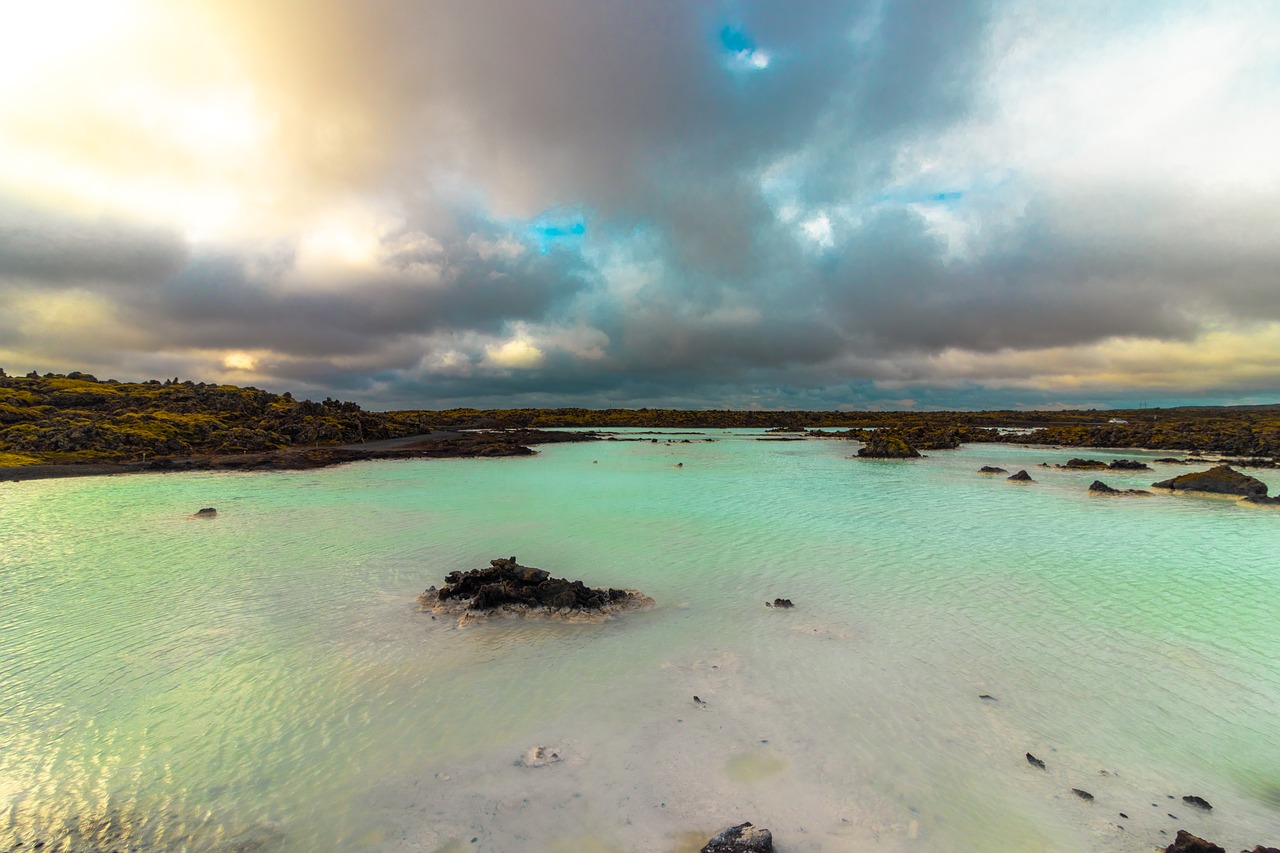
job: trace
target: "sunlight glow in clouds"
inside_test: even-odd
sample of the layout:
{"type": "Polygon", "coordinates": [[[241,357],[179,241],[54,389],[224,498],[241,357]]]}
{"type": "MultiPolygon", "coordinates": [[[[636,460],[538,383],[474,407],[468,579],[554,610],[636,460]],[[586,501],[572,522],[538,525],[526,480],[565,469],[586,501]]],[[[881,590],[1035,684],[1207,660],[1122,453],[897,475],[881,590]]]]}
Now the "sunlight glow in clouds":
{"type": "Polygon", "coordinates": [[[239,371],[252,372],[256,370],[257,366],[257,359],[249,353],[241,351],[234,351],[226,354],[221,361],[223,365],[226,369],[239,371]]]}
{"type": "Polygon", "coordinates": [[[521,334],[511,340],[499,345],[494,343],[485,347],[487,361],[492,365],[500,368],[531,369],[541,366],[545,357],[543,351],[521,334]]]}

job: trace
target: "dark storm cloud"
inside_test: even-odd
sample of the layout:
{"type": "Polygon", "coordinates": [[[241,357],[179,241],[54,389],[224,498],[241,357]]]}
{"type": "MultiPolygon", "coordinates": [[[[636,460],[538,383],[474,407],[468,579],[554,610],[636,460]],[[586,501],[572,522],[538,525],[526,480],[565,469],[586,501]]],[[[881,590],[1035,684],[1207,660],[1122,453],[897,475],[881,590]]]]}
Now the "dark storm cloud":
{"type": "Polygon", "coordinates": [[[421,279],[412,272],[396,277],[371,277],[344,282],[335,289],[295,288],[283,282],[254,278],[242,259],[224,256],[198,257],[158,293],[140,293],[125,303],[141,323],[148,321],[167,345],[186,343],[210,348],[271,349],[296,356],[324,357],[372,352],[398,336],[426,334],[446,327],[496,332],[509,321],[539,317],[586,285],[587,271],[576,257],[568,254],[536,255],[516,261],[481,258],[463,244],[445,251],[451,257],[440,273],[421,279]]]}

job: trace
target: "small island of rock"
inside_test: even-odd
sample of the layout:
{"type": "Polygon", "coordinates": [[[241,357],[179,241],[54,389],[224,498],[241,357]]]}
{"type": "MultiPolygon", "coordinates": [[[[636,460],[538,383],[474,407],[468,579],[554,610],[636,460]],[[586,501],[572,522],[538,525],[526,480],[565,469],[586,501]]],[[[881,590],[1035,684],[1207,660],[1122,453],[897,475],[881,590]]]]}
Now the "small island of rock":
{"type": "Polygon", "coordinates": [[[421,610],[458,615],[464,619],[499,614],[530,616],[551,616],[578,621],[593,621],[606,619],[619,612],[647,608],[654,604],[653,599],[633,589],[592,589],[582,582],[553,577],[543,569],[521,566],[514,557],[493,559],[489,567],[463,572],[455,571],[446,576],[444,585],[438,589],[432,585],[417,598],[421,610]]]}
{"type": "Polygon", "coordinates": [[[857,456],[861,458],[892,459],[920,458],[921,454],[903,439],[899,437],[877,432],[871,434],[867,439],[865,445],[857,451],[857,456]]]}
{"type": "Polygon", "coordinates": [[[1224,464],[1205,471],[1186,474],[1152,484],[1152,488],[1176,491],[1196,492],[1241,497],[1252,503],[1267,504],[1276,503],[1275,499],[1268,498],[1268,486],[1258,479],[1236,471],[1229,466],[1224,464]]]}
{"type": "Polygon", "coordinates": [[[1072,458],[1064,464],[1056,466],[1063,469],[1082,470],[1105,469],[1108,467],[1106,463],[1098,460],[1085,459],[1081,458],[1072,458]]]}
{"type": "Polygon", "coordinates": [[[1089,493],[1097,495],[1120,496],[1149,496],[1152,494],[1146,490],[1134,489],[1117,489],[1106,484],[1099,480],[1094,480],[1088,490],[1089,493]]]}

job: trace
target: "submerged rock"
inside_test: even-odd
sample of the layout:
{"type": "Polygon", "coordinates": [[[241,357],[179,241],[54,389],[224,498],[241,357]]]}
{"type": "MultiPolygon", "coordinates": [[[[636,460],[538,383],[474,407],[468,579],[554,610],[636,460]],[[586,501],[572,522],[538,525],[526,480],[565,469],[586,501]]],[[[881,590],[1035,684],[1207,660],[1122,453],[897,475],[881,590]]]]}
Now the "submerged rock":
{"type": "Polygon", "coordinates": [[[779,598],[775,598],[772,603],[766,602],[766,606],[775,608],[784,609],[794,608],[794,605],[790,599],[779,598]]]}
{"type": "Polygon", "coordinates": [[[1008,481],[1017,482],[1035,482],[1025,469],[1019,471],[1015,474],[1007,478],[1008,481]]]}
{"type": "Polygon", "coordinates": [[[1025,757],[1029,764],[1040,769],[1047,769],[1044,761],[1036,757],[1032,754],[1028,752],[1025,757]]]}
{"type": "Polygon", "coordinates": [[[212,507],[207,507],[199,510],[191,515],[190,518],[201,518],[208,519],[217,517],[217,509],[212,507]]]}
{"type": "Polygon", "coordinates": [[[745,823],[725,829],[711,839],[701,849],[700,853],[773,853],[774,849],[770,830],[754,827],[749,821],[745,823]]]}
{"type": "Polygon", "coordinates": [[[624,610],[639,609],[654,605],[652,599],[633,589],[596,589],[588,587],[582,582],[553,577],[547,570],[519,565],[514,557],[494,559],[489,567],[465,572],[456,571],[447,575],[441,588],[430,587],[417,598],[421,609],[469,616],[490,614],[497,611],[527,615],[545,614],[595,616],[603,618],[624,610]]]}
{"type": "Polygon", "coordinates": [[[0,836],[0,852],[15,853],[22,851],[64,851],[68,853],[124,853],[128,851],[161,851],[198,850],[210,853],[269,853],[285,848],[286,838],[282,830],[272,823],[244,825],[222,825],[205,814],[167,812],[163,815],[145,814],[129,803],[118,807],[56,816],[31,813],[12,808],[6,815],[8,835],[0,836]]]}
{"type": "Polygon", "coordinates": [[[515,762],[516,766],[533,768],[549,766],[562,760],[560,748],[550,748],[540,745],[531,748],[519,759],[515,762]]]}
{"type": "Polygon", "coordinates": [[[1228,465],[1219,465],[1205,471],[1186,474],[1152,484],[1152,488],[1226,495],[1267,500],[1268,487],[1265,483],[1248,475],[1237,472],[1228,465]]]}
{"type": "Polygon", "coordinates": [[[979,469],[979,473],[993,475],[1002,474],[1006,474],[1008,473],[1006,469],[996,466],[984,466],[979,469]]]}
{"type": "Polygon", "coordinates": [[[1106,484],[1099,480],[1095,480],[1090,486],[1088,491],[1093,494],[1121,496],[1149,496],[1152,494],[1146,490],[1132,489],[1116,489],[1106,484]]]}

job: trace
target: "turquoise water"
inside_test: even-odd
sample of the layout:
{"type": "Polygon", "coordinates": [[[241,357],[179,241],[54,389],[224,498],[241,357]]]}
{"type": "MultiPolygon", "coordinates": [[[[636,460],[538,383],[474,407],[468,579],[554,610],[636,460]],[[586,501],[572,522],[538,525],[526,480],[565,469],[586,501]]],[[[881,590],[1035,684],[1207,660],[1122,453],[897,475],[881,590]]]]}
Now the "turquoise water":
{"type": "MultiPolygon", "coordinates": [[[[746,819],[772,829],[780,851],[934,850],[1150,851],[1185,827],[1232,850],[1280,840],[1280,513],[1200,497],[1098,498],[1084,492],[1093,479],[1135,488],[1186,470],[1157,464],[1155,472],[1072,472],[1034,467],[1081,452],[980,444],[913,462],[853,460],[844,441],[762,442],[740,431],[686,436],[692,443],[615,442],[543,447],[537,458],[366,463],[301,473],[148,475],[0,484],[0,851],[42,837],[68,850],[670,851],[696,849],[714,830],[746,819]],[[596,585],[639,587],[658,605],[599,625],[506,620],[465,626],[417,612],[414,596],[449,573],[515,554],[521,562],[596,585]],[[1028,469],[1039,483],[1021,486],[975,473],[982,464],[1028,469]],[[550,746],[563,760],[544,768],[515,764],[534,745],[550,746]],[[1208,814],[1182,803],[1185,793],[1214,803],[1208,814]],[[187,520],[186,514],[215,505],[217,520],[187,520]],[[789,612],[763,607],[776,596],[796,602],[789,612]],[[1027,765],[1026,751],[1046,760],[1045,772],[1027,765]]],[[[1093,458],[1165,456],[1097,450],[1093,458]]]]}

